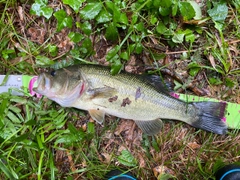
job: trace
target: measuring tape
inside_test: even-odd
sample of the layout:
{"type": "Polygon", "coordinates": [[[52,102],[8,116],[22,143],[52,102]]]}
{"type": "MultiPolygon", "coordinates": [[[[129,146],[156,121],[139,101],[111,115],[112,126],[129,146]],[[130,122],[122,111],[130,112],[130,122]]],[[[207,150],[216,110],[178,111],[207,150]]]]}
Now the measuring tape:
{"type": "MultiPolygon", "coordinates": [[[[240,129],[240,104],[228,102],[225,103],[227,103],[227,107],[225,115],[226,120],[226,124],[227,122],[229,128],[234,129],[240,129]]],[[[192,95],[180,94],[176,94],[175,98],[176,97],[177,97],[182,100],[188,102],[193,102],[206,101],[210,101],[219,102],[221,101],[211,98],[205,97],[201,97],[192,95]]]]}
{"type": "MultiPolygon", "coordinates": [[[[32,89],[37,86],[37,76],[19,75],[10,75],[6,77],[5,75],[0,75],[0,93],[4,92],[8,92],[10,88],[12,91],[10,92],[14,95],[22,96],[25,95],[40,97],[41,97],[41,95],[34,92],[32,89]]],[[[240,104],[228,102],[225,103],[227,103],[227,107],[225,116],[226,122],[227,123],[229,128],[234,129],[240,129],[240,104]]],[[[187,102],[191,102],[208,101],[220,102],[221,101],[212,98],[202,97],[191,95],[181,94],[175,93],[171,93],[172,96],[187,102]]]]}

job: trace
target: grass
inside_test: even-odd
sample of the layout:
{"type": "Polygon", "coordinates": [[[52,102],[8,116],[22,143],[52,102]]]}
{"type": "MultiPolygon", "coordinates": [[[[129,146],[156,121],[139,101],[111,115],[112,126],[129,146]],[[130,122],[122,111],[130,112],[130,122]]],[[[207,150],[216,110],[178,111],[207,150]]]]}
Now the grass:
{"type": "MultiPolygon", "coordinates": [[[[207,95],[211,97],[232,102],[239,103],[240,63],[240,42],[239,26],[240,18],[240,1],[228,1],[228,3],[206,2],[202,6],[180,1],[163,1],[161,5],[156,1],[98,1],[78,3],[69,1],[53,1],[17,2],[13,0],[1,0],[0,5],[0,59],[0,74],[24,74],[35,75],[50,68],[59,68],[81,63],[97,63],[111,66],[111,73],[118,73],[122,68],[133,73],[149,73],[160,74],[165,79],[170,79],[170,84],[176,91],[201,95],[207,95]],[[195,17],[200,8],[202,14],[200,18],[195,17]],[[221,5],[221,13],[215,10],[221,5]]],[[[132,172],[139,179],[214,179],[214,172],[225,164],[234,163],[239,163],[240,151],[240,139],[239,130],[230,130],[228,134],[222,136],[195,129],[183,123],[166,121],[163,129],[158,135],[150,137],[145,135],[129,120],[125,120],[114,117],[107,117],[104,127],[92,121],[87,113],[76,109],[68,108],[63,108],[51,101],[44,98],[38,99],[34,97],[18,97],[3,92],[0,97],[0,179],[103,179],[105,174],[111,170],[117,168],[132,172]]]]}

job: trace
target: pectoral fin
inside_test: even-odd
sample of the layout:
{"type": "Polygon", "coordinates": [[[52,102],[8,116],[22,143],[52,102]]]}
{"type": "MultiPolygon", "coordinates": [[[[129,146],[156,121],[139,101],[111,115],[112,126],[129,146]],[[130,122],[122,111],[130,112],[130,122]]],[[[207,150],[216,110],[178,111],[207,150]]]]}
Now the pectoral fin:
{"type": "Polygon", "coordinates": [[[161,129],[163,125],[162,121],[160,120],[162,119],[155,119],[157,120],[142,121],[136,120],[135,122],[142,131],[148,135],[153,135],[158,133],[161,129]]]}
{"type": "Polygon", "coordinates": [[[88,110],[88,111],[92,119],[96,121],[100,124],[102,124],[105,118],[105,112],[101,110],[95,109],[92,109],[88,110]]]}
{"type": "Polygon", "coordinates": [[[111,97],[117,93],[117,90],[116,89],[111,87],[106,86],[104,87],[92,89],[91,88],[87,90],[86,94],[87,94],[93,98],[104,97],[106,98],[111,97]]]}

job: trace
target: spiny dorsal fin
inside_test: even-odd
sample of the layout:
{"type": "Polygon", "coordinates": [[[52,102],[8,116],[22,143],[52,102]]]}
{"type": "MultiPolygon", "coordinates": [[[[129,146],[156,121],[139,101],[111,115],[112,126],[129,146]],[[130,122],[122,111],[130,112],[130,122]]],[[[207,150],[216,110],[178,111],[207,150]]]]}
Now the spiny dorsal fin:
{"type": "Polygon", "coordinates": [[[143,77],[142,75],[143,79],[156,88],[157,90],[166,94],[169,95],[170,90],[168,89],[170,89],[163,81],[159,76],[155,75],[151,75],[149,76],[143,75],[143,77]]]}

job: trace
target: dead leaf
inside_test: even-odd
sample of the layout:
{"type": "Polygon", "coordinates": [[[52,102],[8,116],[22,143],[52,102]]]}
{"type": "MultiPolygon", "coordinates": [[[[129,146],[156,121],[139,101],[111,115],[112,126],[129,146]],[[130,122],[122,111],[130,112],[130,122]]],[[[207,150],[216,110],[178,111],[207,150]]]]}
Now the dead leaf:
{"type": "Polygon", "coordinates": [[[87,129],[87,124],[86,123],[82,125],[82,130],[85,132],[87,129]]]}
{"type": "Polygon", "coordinates": [[[183,140],[188,132],[188,129],[186,128],[181,128],[181,129],[177,136],[176,135],[176,140],[179,142],[183,140]]]}
{"type": "Polygon", "coordinates": [[[202,146],[200,145],[196,142],[190,142],[186,145],[190,148],[194,150],[197,149],[198,149],[202,146]]]}
{"type": "Polygon", "coordinates": [[[170,174],[174,176],[175,176],[175,174],[173,170],[165,166],[161,165],[159,166],[157,166],[153,168],[153,172],[155,177],[157,178],[160,176],[158,175],[166,174],[170,174]]]}
{"type": "Polygon", "coordinates": [[[142,154],[138,153],[137,158],[138,156],[139,167],[142,168],[146,167],[146,163],[145,159],[146,159],[142,154]]]}
{"type": "Polygon", "coordinates": [[[216,64],[213,56],[210,54],[208,58],[211,64],[216,71],[216,64]]]}
{"type": "Polygon", "coordinates": [[[114,133],[114,134],[118,136],[124,131],[129,131],[133,125],[134,122],[130,120],[121,120],[114,133]]]}
{"type": "Polygon", "coordinates": [[[24,17],[23,9],[22,6],[18,6],[17,10],[20,18],[20,21],[23,21],[24,20],[23,16],[24,17]]]}
{"type": "Polygon", "coordinates": [[[240,52],[239,49],[238,49],[236,44],[232,44],[234,45],[229,46],[229,50],[233,52],[234,52],[234,56],[238,56],[240,52]]]}
{"type": "Polygon", "coordinates": [[[96,58],[98,62],[100,58],[102,61],[103,57],[105,59],[106,54],[107,50],[107,45],[108,47],[107,41],[104,36],[101,35],[100,37],[96,38],[96,40],[94,44],[94,49],[96,53],[94,56],[94,58],[96,58]]]}
{"type": "Polygon", "coordinates": [[[46,31],[43,29],[38,29],[34,27],[30,27],[27,31],[27,33],[30,37],[30,40],[36,42],[40,44],[43,44],[44,42],[44,38],[46,34],[46,31]]]}
{"type": "Polygon", "coordinates": [[[125,71],[129,72],[130,73],[135,72],[137,70],[136,61],[136,56],[132,56],[134,55],[130,56],[130,58],[126,66],[125,67],[125,71]]]}
{"type": "Polygon", "coordinates": [[[103,156],[102,161],[105,163],[110,164],[112,159],[112,156],[110,154],[106,153],[101,153],[102,158],[103,156]]]}
{"type": "Polygon", "coordinates": [[[69,150],[66,151],[68,157],[69,165],[70,163],[70,168],[72,172],[75,172],[76,170],[73,160],[71,153],[70,154],[69,150]]]}

